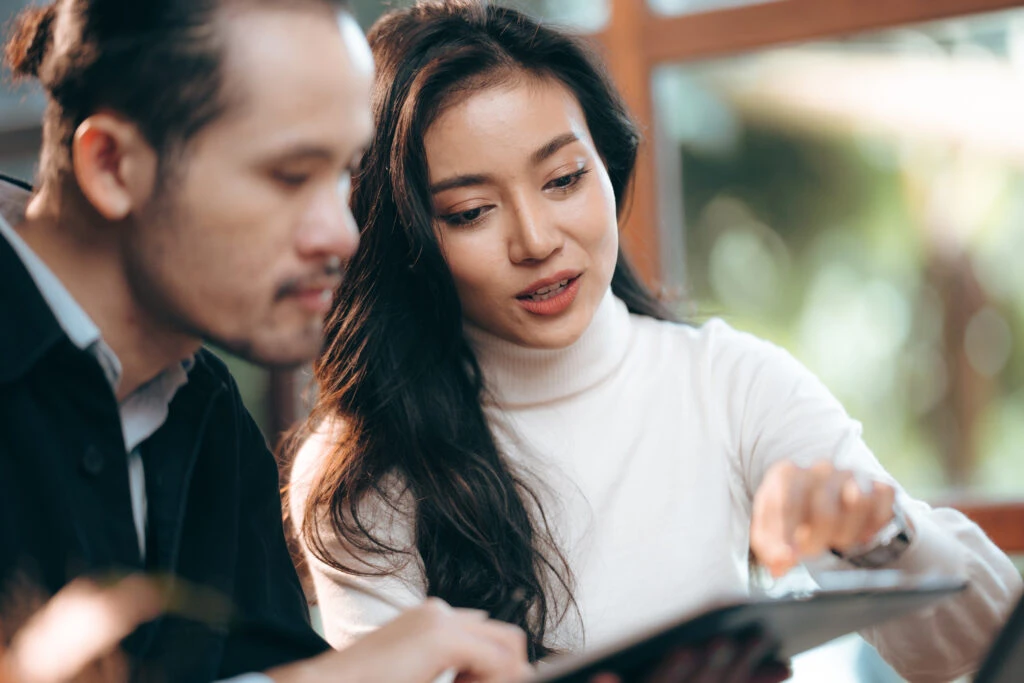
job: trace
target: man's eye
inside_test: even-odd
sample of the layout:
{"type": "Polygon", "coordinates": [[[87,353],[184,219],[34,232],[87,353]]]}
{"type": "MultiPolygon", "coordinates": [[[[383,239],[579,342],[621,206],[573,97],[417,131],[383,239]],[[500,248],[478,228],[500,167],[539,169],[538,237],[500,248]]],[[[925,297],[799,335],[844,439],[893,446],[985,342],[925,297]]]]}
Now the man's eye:
{"type": "Polygon", "coordinates": [[[275,180],[288,187],[293,188],[298,188],[308,182],[310,175],[306,173],[297,173],[275,172],[274,175],[275,180]]]}

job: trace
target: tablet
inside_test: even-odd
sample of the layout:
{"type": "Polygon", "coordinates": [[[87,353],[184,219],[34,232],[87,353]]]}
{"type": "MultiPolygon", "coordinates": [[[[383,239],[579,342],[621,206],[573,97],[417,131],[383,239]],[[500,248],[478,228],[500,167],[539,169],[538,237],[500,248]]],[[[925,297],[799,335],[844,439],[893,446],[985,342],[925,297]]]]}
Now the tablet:
{"type": "Polygon", "coordinates": [[[660,624],[615,643],[587,653],[557,657],[546,663],[530,683],[588,683],[591,676],[603,672],[615,673],[627,681],[638,680],[667,655],[678,648],[689,646],[699,647],[721,636],[737,636],[758,630],[780,643],[776,656],[786,659],[839,637],[927,607],[964,589],[967,584],[961,579],[936,576],[909,579],[890,573],[881,578],[855,572],[856,579],[847,581],[847,587],[796,594],[778,598],[760,598],[718,606],[694,616],[693,613],[660,624]]]}
{"type": "Polygon", "coordinates": [[[1005,626],[995,640],[976,678],[974,683],[1018,683],[1024,679],[1024,598],[1022,598],[1008,620],[1005,626]]]}

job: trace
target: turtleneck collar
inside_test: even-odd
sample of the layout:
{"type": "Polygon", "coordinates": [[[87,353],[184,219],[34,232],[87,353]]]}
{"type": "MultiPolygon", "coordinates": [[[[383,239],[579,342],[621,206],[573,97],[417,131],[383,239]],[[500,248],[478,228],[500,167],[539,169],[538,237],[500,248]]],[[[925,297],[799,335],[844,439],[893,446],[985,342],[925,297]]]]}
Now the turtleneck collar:
{"type": "Polygon", "coordinates": [[[470,324],[465,325],[466,336],[477,355],[488,390],[495,401],[503,408],[524,407],[554,402],[583,392],[602,382],[620,366],[631,344],[633,332],[629,313],[625,304],[613,295],[609,289],[600,303],[591,323],[579,339],[567,347],[555,350],[527,348],[505,340],[470,324]]]}

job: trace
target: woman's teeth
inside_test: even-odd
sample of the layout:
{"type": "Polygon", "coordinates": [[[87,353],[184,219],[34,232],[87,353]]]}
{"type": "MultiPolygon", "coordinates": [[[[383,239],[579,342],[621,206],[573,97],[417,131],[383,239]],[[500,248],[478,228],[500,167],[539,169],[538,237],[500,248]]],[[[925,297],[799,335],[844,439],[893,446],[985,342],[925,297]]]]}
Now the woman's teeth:
{"type": "Polygon", "coordinates": [[[567,286],[571,279],[567,279],[540,289],[524,298],[534,301],[543,301],[551,298],[559,293],[567,286]]]}

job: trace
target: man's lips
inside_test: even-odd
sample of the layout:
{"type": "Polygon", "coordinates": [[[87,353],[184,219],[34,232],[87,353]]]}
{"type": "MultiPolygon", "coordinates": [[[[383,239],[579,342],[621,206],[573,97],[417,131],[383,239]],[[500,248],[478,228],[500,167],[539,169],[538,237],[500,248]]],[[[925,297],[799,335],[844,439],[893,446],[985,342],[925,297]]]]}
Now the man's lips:
{"type": "Polygon", "coordinates": [[[300,278],[294,278],[286,281],[278,287],[277,298],[281,299],[298,295],[304,295],[314,291],[318,292],[326,290],[334,291],[340,284],[342,279],[340,274],[316,274],[300,278]]]}
{"type": "Polygon", "coordinates": [[[304,282],[294,287],[295,293],[303,293],[315,291],[319,292],[323,290],[334,291],[340,284],[340,278],[324,278],[313,281],[304,282]]]}
{"type": "Polygon", "coordinates": [[[279,300],[285,300],[297,302],[302,308],[313,314],[324,315],[329,311],[333,300],[333,294],[340,283],[340,277],[316,277],[318,278],[301,281],[292,281],[281,287],[278,294],[279,300]]]}
{"type": "Polygon", "coordinates": [[[307,296],[314,292],[318,294],[325,290],[334,291],[340,284],[344,273],[340,257],[333,256],[328,258],[320,268],[312,269],[305,274],[285,280],[278,288],[276,298],[281,299],[296,296],[307,296]]]}
{"type": "Polygon", "coordinates": [[[287,296],[288,300],[297,302],[302,308],[312,313],[320,315],[326,314],[330,310],[333,299],[333,288],[318,288],[316,289],[304,289],[298,290],[287,296]]]}

